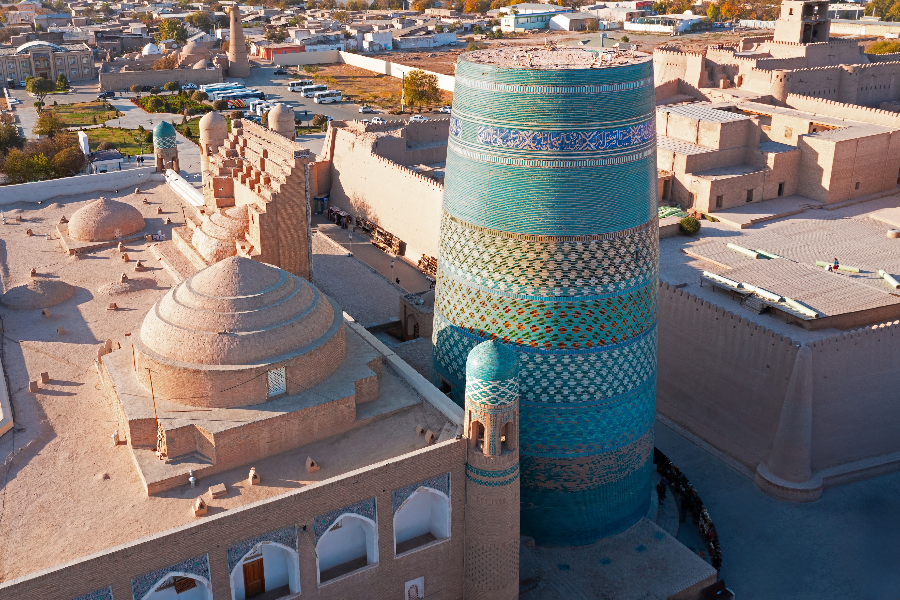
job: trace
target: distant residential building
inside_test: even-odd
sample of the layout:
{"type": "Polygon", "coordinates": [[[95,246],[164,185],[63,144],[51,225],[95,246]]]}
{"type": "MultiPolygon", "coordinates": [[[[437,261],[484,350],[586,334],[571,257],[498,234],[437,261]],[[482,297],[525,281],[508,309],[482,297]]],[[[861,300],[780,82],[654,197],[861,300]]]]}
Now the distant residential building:
{"type": "Polygon", "coordinates": [[[367,32],[363,34],[363,50],[366,52],[378,52],[391,50],[393,47],[393,34],[389,31],[375,31],[371,32],[367,32]]]}
{"type": "Polygon", "coordinates": [[[510,13],[514,11],[521,15],[526,14],[560,13],[565,12],[572,12],[572,8],[563,7],[551,4],[535,3],[522,3],[504,7],[496,9],[490,10],[487,14],[495,17],[501,13],[510,13]]]}
{"type": "Polygon", "coordinates": [[[598,17],[591,13],[571,13],[557,14],[550,19],[549,25],[549,29],[553,30],[568,31],[583,31],[595,26],[599,29],[598,17]]]}
{"type": "Polygon", "coordinates": [[[628,31],[637,31],[655,33],[668,33],[674,35],[690,30],[693,25],[698,24],[702,22],[703,17],[694,15],[673,15],[671,14],[636,18],[632,21],[628,21],[624,22],[624,29],[628,31]]]}

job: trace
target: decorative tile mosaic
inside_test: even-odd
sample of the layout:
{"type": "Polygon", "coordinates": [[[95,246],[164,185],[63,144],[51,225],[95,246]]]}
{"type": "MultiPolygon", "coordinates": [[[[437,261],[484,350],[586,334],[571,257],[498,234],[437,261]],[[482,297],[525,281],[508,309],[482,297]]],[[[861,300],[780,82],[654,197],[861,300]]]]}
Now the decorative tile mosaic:
{"type": "Polygon", "coordinates": [[[522,94],[549,95],[578,95],[608,93],[636,89],[653,85],[653,78],[649,77],[634,81],[628,81],[617,83],[594,85],[565,85],[561,86],[541,85],[514,85],[482,81],[470,78],[456,76],[455,85],[484,90],[522,94]]]}
{"type": "Polygon", "coordinates": [[[315,544],[324,535],[332,524],[342,515],[348,513],[357,514],[375,522],[377,521],[376,508],[376,499],[373,497],[324,514],[314,518],[314,522],[315,544]]]}
{"type": "Polygon", "coordinates": [[[418,483],[405,486],[392,492],[392,514],[396,514],[397,512],[411,495],[419,489],[424,487],[433,489],[445,494],[449,499],[451,495],[450,478],[450,472],[435,476],[418,483]]]}
{"type": "Polygon", "coordinates": [[[596,239],[549,239],[545,236],[518,236],[467,224],[445,212],[442,217],[440,267],[447,275],[466,282],[471,287],[512,297],[535,300],[568,299],[588,300],[642,287],[657,280],[658,248],[658,223],[655,219],[631,231],[592,237],[596,239]]]}
{"type": "Polygon", "coordinates": [[[154,586],[170,573],[183,573],[200,576],[208,582],[210,579],[210,573],[208,555],[202,555],[147,574],[132,580],[132,585],[133,595],[135,600],[142,600],[154,586]]]}
{"type": "Polygon", "coordinates": [[[92,592],[72,599],[73,600],[113,600],[111,586],[103,589],[92,592]]]}
{"type": "Polygon", "coordinates": [[[624,148],[654,140],[656,136],[655,121],[652,119],[643,123],[626,127],[608,130],[574,131],[532,131],[480,126],[477,130],[477,140],[482,144],[504,148],[562,152],[577,151],[592,151],[624,148]]]}
{"type": "Polygon", "coordinates": [[[535,168],[558,169],[585,168],[618,165],[641,160],[657,154],[655,144],[650,148],[639,152],[617,155],[604,158],[576,159],[522,158],[491,154],[481,150],[468,148],[457,141],[455,143],[452,138],[448,143],[448,150],[466,158],[487,163],[524,166],[535,168]]]}
{"type": "Polygon", "coordinates": [[[502,406],[513,404],[518,400],[519,392],[519,382],[515,379],[500,381],[485,381],[476,379],[469,377],[466,383],[466,395],[467,399],[474,403],[502,406]]]}
{"type": "Polygon", "coordinates": [[[258,544],[265,541],[277,543],[294,550],[298,550],[297,535],[297,531],[296,526],[290,526],[249,539],[227,549],[229,573],[238,565],[245,555],[253,549],[258,544]]]}

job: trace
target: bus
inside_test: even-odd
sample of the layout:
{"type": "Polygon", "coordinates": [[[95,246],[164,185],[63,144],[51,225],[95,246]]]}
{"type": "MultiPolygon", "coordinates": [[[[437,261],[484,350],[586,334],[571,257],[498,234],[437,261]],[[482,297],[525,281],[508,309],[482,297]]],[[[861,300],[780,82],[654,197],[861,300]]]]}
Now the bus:
{"type": "Polygon", "coordinates": [[[301,90],[301,88],[315,84],[314,80],[297,80],[289,82],[288,87],[289,91],[296,92],[301,90]]]}
{"type": "Polygon", "coordinates": [[[255,89],[244,89],[230,92],[216,93],[213,97],[214,101],[219,99],[228,100],[240,98],[245,100],[257,98],[260,99],[265,99],[265,94],[255,89]]]}
{"type": "Polygon", "coordinates": [[[342,92],[337,90],[326,90],[328,91],[319,92],[315,94],[314,98],[314,102],[318,104],[338,102],[342,101],[342,92]]]}
{"type": "Polygon", "coordinates": [[[244,87],[244,85],[240,83],[234,82],[229,83],[224,83],[201,85],[200,90],[211,94],[216,91],[232,89],[239,89],[244,87]]]}
{"type": "Polygon", "coordinates": [[[327,85],[320,84],[305,86],[300,89],[301,95],[306,98],[314,97],[316,93],[320,92],[327,91],[327,85]]]}

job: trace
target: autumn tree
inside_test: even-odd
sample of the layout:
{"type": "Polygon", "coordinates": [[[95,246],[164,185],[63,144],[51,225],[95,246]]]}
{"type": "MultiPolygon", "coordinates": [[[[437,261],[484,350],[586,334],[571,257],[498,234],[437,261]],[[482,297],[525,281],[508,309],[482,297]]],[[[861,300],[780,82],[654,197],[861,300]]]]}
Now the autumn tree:
{"type": "Polygon", "coordinates": [[[140,95],[140,94],[142,90],[142,86],[139,84],[135,84],[131,86],[130,86],[129,90],[133,93],[140,95]]]}
{"type": "Polygon", "coordinates": [[[440,100],[440,90],[438,84],[438,80],[437,75],[416,69],[407,73],[404,79],[403,88],[405,103],[411,107],[422,106],[435,103],[440,100]]]}
{"type": "Polygon", "coordinates": [[[42,107],[44,99],[47,95],[56,90],[56,83],[48,79],[38,77],[27,80],[26,87],[27,91],[35,96],[42,107]]]}
{"type": "Polygon", "coordinates": [[[176,19],[164,19],[158,23],[158,32],[155,38],[157,43],[168,40],[172,40],[179,44],[185,42],[187,38],[187,30],[184,23],[176,19]]]}
{"type": "Polygon", "coordinates": [[[40,136],[47,136],[51,138],[64,131],[66,126],[63,120],[57,116],[53,111],[47,111],[40,114],[37,122],[33,128],[33,134],[40,136]]]}
{"type": "Polygon", "coordinates": [[[177,53],[173,52],[154,62],[153,67],[154,70],[168,70],[177,68],[177,62],[178,58],[177,53]]]}
{"type": "Polygon", "coordinates": [[[17,149],[21,150],[25,144],[25,138],[19,132],[18,127],[11,123],[0,124],[0,153],[5,154],[13,149],[17,149]]]}
{"type": "Polygon", "coordinates": [[[208,31],[212,29],[214,25],[213,20],[207,11],[198,11],[186,16],[184,21],[204,31],[208,31]]]}

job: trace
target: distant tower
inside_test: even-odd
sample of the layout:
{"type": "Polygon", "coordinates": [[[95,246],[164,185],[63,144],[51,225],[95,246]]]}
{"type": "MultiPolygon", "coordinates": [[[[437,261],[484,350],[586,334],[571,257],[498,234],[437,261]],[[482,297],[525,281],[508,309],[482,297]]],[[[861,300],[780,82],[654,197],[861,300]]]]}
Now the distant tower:
{"type": "Polygon", "coordinates": [[[231,7],[230,16],[230,37],[228,53],[228,77],[248,77],[250,73],[249,61],[245,43],[242,25],[239,17],[240,12],[236,3],[231,7]]]}
{"type": "Polygon", "coordinates": [[[153,130],[153,136],[154,152],[157,172],[165,172],[168,168],[180,173],[175,129],[168,121],[162,121],[155,126],[153,130]]]}
{"type": "Polygon", "coordinates": [[[600,54],[585,48],[509,48],[467,52],[458,58],[448,142],[433,327],[434,380],[462,406],[466,355],[480,342],[493,338],[518,355],[521,373],[519,442],[522,534],[533,537],[538,545],[582,546],[626,530],[646,515],[650,507],[655,409],[658,269],[657,167],[652,56],[641,53],[600,54]]]}
{"type": "Polygon", "coordinates": [[[276,104],[269,113],[268,118],[268,125],[269,129],[276,132],[292,141],[296,140],[296,135],[295,114],[293,108],[284,104],[276,104]]]}
{"type": "Polygon", "coordinates": [[[465,435],[468,440],[466,502],[466,536],[464,596],[467,600],[511,600],[519,598],[519,576],[520,514],[518,431],[519,400],[518,359],[516,354],[497,341],[491,340],[477,345],[468,355],[466,363],[465,412],[465,435]]]}
{"type": "Polygon", "coordinates": [[[828,16],[829,1],[825,0],[786,0],[781,3],[781,14],[775,23],[774,42],[779,43],[804,44],[828,42],[830,37],[830,20],[828,16]]]}
{"type": "Polygon", "coordinates": [[[201,155],[201,173],[204,177],[209,168],[209,159],[210,155],[215,154],[226,140],[228,134],[227,129],[227,121],[221,114],[215,111],[211,111],[199,120],[199,136],[201,155]]]}

